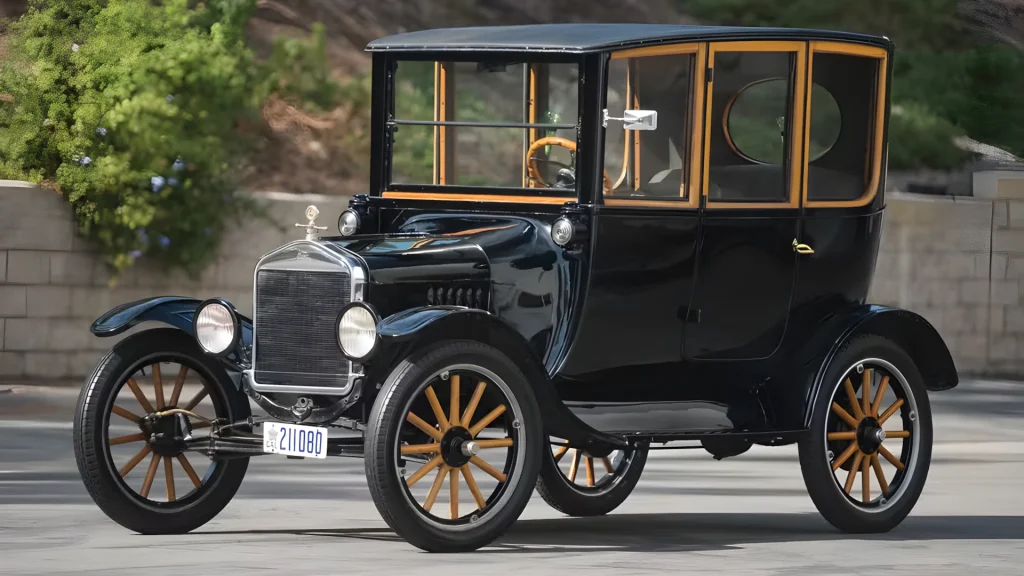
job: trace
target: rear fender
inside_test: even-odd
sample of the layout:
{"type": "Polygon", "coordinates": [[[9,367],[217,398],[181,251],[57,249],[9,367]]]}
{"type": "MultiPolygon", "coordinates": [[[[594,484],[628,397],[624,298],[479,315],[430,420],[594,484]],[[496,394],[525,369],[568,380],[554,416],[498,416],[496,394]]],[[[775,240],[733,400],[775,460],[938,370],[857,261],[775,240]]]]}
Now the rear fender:
{"type": "Polygon", "coordinates": [[[904,350],[911,358],[920,372],[927,390],[938,391],[950,389],[958,385],[959,377],[950,351],[937,331],[928,321],[918,314],[902,309],[870,305],[862,305],[848,308],[822,325],[792,365],[796,370],[796,382],[788,382],[799,390],[800,398],[792,397],[781,405],[798,405],[802,407],[802,427],[808,427],[811,421],[815,404],[824,376],[838,352],[846,342],[861,334],[873,334],[890,339],[904,350]]]}
{"type": "Polygon", "coordinates": [[[536,356],[522,336],[510,326],[487,311],[454,306],[430,306],[403,311],[380,321],[377,328],[381,343],[381,349],[372,361],[372,381],[383,381],[396,363],[418,349],[443,340],[460,339],[478,341],[492,346],[503,353],[523,371],[534,392],[541,410],[546,429],[550,434],[566,440],[574,446],[624,447],[627,443],[623,439],[600,432],[587,425],[568,409],[557,395],[540,359],[536,356]]]}

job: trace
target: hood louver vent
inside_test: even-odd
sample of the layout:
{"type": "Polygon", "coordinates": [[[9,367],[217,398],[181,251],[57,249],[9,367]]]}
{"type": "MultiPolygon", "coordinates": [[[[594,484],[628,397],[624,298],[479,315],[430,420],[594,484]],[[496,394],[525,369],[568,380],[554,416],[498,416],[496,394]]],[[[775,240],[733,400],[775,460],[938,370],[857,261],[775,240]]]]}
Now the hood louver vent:
{"type": "Polygon", "coordinates": [[[446,285],[448,286],[433,286],[427,289],[427,305],[445,305],[464,306],[483,310],[487,310],[487,295],[483,288],[468,286],[446,285]]]}

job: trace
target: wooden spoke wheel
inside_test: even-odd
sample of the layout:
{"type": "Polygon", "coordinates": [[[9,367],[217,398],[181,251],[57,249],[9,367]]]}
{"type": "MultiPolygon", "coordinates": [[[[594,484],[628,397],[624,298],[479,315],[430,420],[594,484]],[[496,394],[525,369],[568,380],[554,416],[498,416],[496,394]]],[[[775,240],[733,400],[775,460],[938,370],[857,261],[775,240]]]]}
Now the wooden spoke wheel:
{"type": "Polygon", "coordinates": [[[181,533],[197,528],[217,514],[235,493],[247,467],[247,459],[214,462],[200,453],[186,451],[185,439],[209,436],[213,423],[224,424],[250,416],[247,399],[236,391],[216,362],[201,352],[191,337],[178,330],[159,329],[142,332],[120,342],[99,362],[80,398],[74,428],[76,458],[87,490],[103,511],[123,526],[141,533],[181,533]]]}
{"type": "Polygon", "coordinates": [[[519,516],[530,496],[539,465],[541,425],[536,401],[522,373],[505,357],[491,347],[469,342],[449,342],[400,364],[379,394],[370,419],[365,445],[367,474],[373,500],[389,525],[412,544],[429,551],[456,551],[476,549],[497,537],[519,516]]]}
{"type": "Polygon", "coordinates": [[[906,354],[888,340],[875,336],[857,338],[844,351],[844,372],[835,374],[828,387],[819,391],[810,438],[800,445],[801,463],[810,494],[823,515],[840,529],[853,532],[886,531],[902,521],[916,502],[922,490],[929,463],[932,435],[930,409],[920,373],[906,354]]]}
{"type": "Polygon", "coordinates": [[[646,445],[636,445],[624,450],[616,450],[600,456],[593,455],[584,450],[570,447],[562,440],[552,438],[550,456],[543,462],[537,488],[543,499],[554,508],[570,516],[593,516],[607,514],[621,504],[633,490],[638,482],[646,462],[648,451],[646,445]]]}

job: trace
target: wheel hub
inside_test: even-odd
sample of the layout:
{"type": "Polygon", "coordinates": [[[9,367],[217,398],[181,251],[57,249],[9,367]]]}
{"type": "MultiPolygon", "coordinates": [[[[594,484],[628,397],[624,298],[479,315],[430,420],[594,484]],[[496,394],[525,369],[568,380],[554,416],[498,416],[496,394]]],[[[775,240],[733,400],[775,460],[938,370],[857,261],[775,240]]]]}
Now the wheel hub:
{"type": "Polygon", "coordinates": [[[440,442],[440,450],[443,461],[449,466],[453,468],[459,468],[467,464],[479,450],[479,444],[473,438],[468,429],[460,426],[451,428],[445,433],[440,442]]]}
{"type": "Polygon", "coordinates": [[[861,420],[857,428],[857,439],[858,445],[861,451],[866,454],[872,454],[878,451],[879,447],[886,438],[886,433],[877,419],[871,416],[867,416],[861,420]]]}

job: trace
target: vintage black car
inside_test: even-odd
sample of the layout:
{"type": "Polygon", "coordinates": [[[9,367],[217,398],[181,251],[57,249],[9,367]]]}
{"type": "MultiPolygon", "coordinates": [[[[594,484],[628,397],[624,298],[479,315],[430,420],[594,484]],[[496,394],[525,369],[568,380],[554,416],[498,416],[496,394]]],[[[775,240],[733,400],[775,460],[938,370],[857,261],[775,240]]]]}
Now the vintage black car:
{"type": "Polygon", "coordinates": [[[959,375],[937,330],[916,313],[866,303],[882,232],[892,45],[887,38],[831,31],[626,24],[557,24],[419,31],[374,40],[370,187],[338,217],[338,235],[322,235],[316,207],[308,208],[301,237],[255,262],[253,319],[223,299],[155,298],[119,306],[94,322],[93,334],[111,337],[147,320],[169,324],[125,336],[103,357],[86,383],[75,418],[75,451],[84,482],[96,502],[115,522],[140,533],[179,533],[194,530],[218,514],[238,490],[250,457],[269,453],[296,457],[363,456],[370,492],[382,516],[409,543],[432,552],[474,550],[498,538],[520,515],[535,488],[549,505],[570,516],[604,515],[620,505],[638,483],[650,448],[701,446],[717,459],[740,455],[751,447],[796,444],[807,489],[824,518],[844,532],[886,532],[906,518],[922,491],[931,458],[932,422],[927,392],[956,387],[959,375]],[[250,399],[267,413],[253,417],[250,399]]]}

